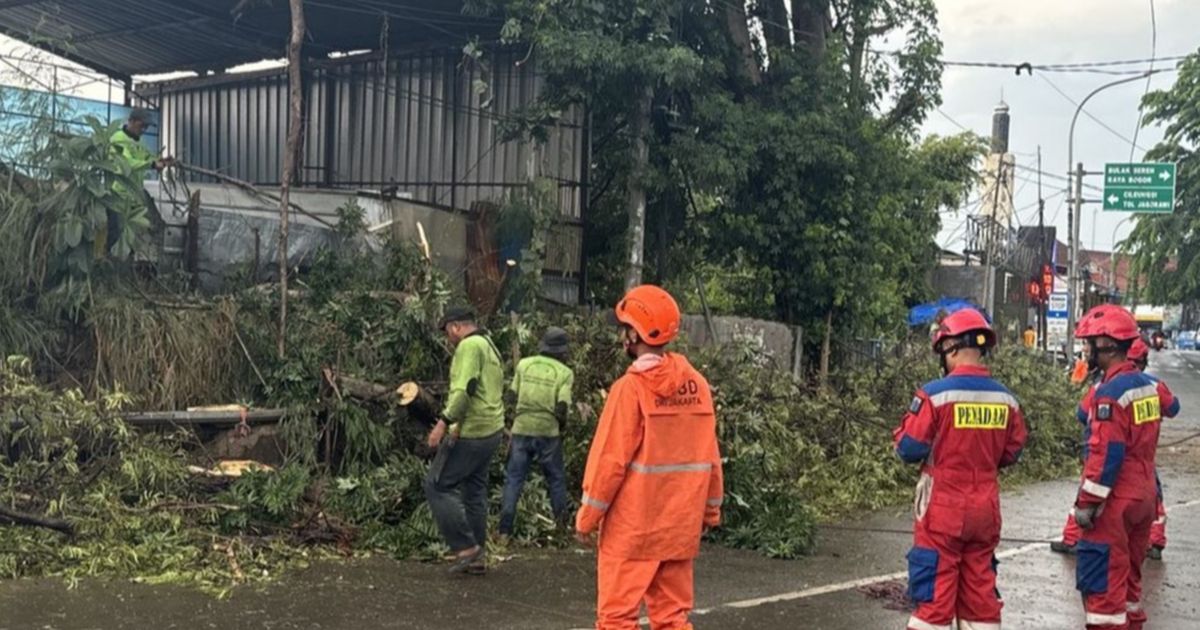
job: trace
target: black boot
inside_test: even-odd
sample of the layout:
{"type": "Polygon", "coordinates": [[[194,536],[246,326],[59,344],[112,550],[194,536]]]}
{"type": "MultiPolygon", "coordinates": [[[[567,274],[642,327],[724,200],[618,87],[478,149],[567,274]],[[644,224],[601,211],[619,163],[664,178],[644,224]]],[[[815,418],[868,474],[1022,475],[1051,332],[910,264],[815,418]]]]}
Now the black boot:
{"type": "Polygon", "coordinates": [[[1073,555],[1076,553],[1076,549],[1075,545],[1069,545],[1060,541],[1052,541],[1050,545],[1051,550],[1057,553],[1064,554],[1073,555]]]}

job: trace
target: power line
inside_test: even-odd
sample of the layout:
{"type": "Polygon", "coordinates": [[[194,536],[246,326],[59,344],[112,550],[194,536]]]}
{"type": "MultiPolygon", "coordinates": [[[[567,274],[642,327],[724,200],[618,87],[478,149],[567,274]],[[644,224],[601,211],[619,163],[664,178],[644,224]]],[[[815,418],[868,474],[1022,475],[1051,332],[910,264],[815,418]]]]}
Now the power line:
{"type": "MultiPolygon", "coordinates": [[[[1073,181],[1073,178],[1056,173],[1042,170],[1032,167],[1017,163],[1016,168],[1028,171],[1034,174],[1039,174],[1044,177],[1048,177],[1069,183],[1073,181]]],[[[1084,183],[1082,187],[1097,192],[1102,192],[1104,188],[1091,184],[1084,183]]]]}
{"type": "Polygon", "coordinates": [[[965,231],[969,222],[969,218],[964,218],[957,228],[953,229],[944,242],[938,245],[943,249],[948,249],[950,245],[954,244],[960,240],[965,240],[965,231]]]}
{"type": "MultiPolygon", "coordinates": [[[[1027,212],[1038,209],[1041,202],[1066,194],[1066,190],[1064,189],[1053,193],[1043,198],[1043,199],[1024,206],[1016,211],[1018,213],[1023,212],[1027,212]]],[[[1032,223],[1032,219],[1030,219],[1029,223],[1032,223]]]]}
{"type": "MultiPolygon", "coordinates": [[[[1061,199],[1053,215],[1048,223],[1048,225],[1056,226],[1057,219],[1061,212],[1065,199],[1061,199]]],[[[1061,194],[1065,194],[1065,190],[1056,192],[1053,196],[1052,194],[1051,197],[1056,196],[1061,194]]]]}
{"type": "MultiPolygon", "coordinates": [[[[1046,63],[1036,64],[1028,62],[1019,63],[995,61],[939,60],[942,65],[952,67],[1024,70],[1031,74],[1034,70],[1046,72],[1069,73],[1094,73],[1124,75],[1129,74],[1139,74],[1147,70],[1138,68],[1128,68],[1116,70],[1105,70],[1105,68],[1151,64],[1157,61],[1180,61],[1188,58],[1188,55],[1176,55],[1167,57],[1143,59],[1070,63],[1046,63]]],[[[902,56],[908,53],[897,50],[883,50],[871,49],[872,53],[888,56],[902,56]]]]}
{"type": "Polygon", "coordinates": [[[960,212],[976,206],[982,201],[982,197],[976,197],[976,198],[963,204],[958,207],[939,211],[939,214],[950,214],[960,212]]]}
{"type": "MultiPolygon", "coordinates": [[[[1137,121],[1135,125],[1134,134],[1131,143],[1129,162],[1133,161],[1136,144],[1142,123],[1144,114],[1144,101],[1150,90],[1152,75],[1148,73],[1146,79],[1146,84],[1143,95],[1142,102],[1139,103],[1137,121]]],[[[1150,69],[1152,71],[1154,67],[1157,44],[1157,35],[1156,14],[1154,0],[1149,0],[1152,31],[1152,39],[1150,69]]]]}
{"type": "MultiPolygon", "coordinates": [[[[1093,62],[1067,63],[1055,63],[1053,64],[1035,65],[1034,68],[1045,68],[1049,67],[1058,68],[1072,68],[1103,67],[1127,65],[1137,65],[1149,63],[1153,63],[1156,59],[1134,59],[1132,60],[1124,60],[1093,62]]],[[[1157,59],[1159,61],[1177,61],[1187,59],[1191,55],[1175,55],[1177,56],[1162,57],[1157,59]]]]}
{"type": "Polygon", "coordinates": [[[1001,63],[983,62],[963,62],[943,61],[941,65],[949,67],[984,68],[992,68],[1015,69],[1019,75],[1021,70],[1028,70],[1031,77],[1034,71],[1065,74],[1095,74],[1119,76],[1141,75],[1149,70],[1142,68],[1133,68],[1125,70],[1108,70],[1096,68],[1064,68],[1001,63]]]}
{"type": "Polygon", "coordinates": [[[470,20],[500,22],[499,18],[494,18],[486,16],[467,14],[461,11],[451,11],[436,9],[425,8],[414,6],[405,6],[379,0],[352,0],[361,4],[368,5],[372,5],[386,11],[403,11],[433,15],[445,16],[462,20],[470,20]]]}
{"type": "MultiPolygon", "coordinates": [[[[1024,179],[1019,187],[1009,197],[1009,202],[1011,203],[1015,201],[1016,197],[1020,195],[1027,186],[1031,183],[1029,179],[1024,179]]],[[[1022,224],[1017,210],[1014,210],[1014,216],[1019,227],[1022,224]]]]}
{"type": "MultiPolygon", "coordinates": [[[[1093,184],[1084,183],[1082,187],[1092,192],[1103,192],[1103,188],[1093,184]]],[[[1014,175],[1014,178],[1019,181],[1031,183],[1036,183],[1036,179],[1031,177],[1014,175]]],[[[1049,173],[1044,173],[1044,175],[1049,175],[1049,173]]]]}
{"type": "MultiPolygon", "coordinates": [[[[1031,74],[1033,70],[1064,73],[1094,73],[1123,75],[1128,74],[1139,74],[1145,71],[1140,69],[1106,70],[1102,68],[1143,64],[1154,61],[1150,59],[1116,60],[1085,62],[1032,64],[1028,62],[1016,63],[1011,62],[950,60],[938,59],[941,64],[947,66],[1009,69],[1019,71],[1026,68],[1031,74]]],[[[716,0],[716,2],[749,18],[757,19],[762,24],[786,30],[790,33],[793,29],[792,25],[779,23],[760,15],[750,15],[743,6],[739,6],[729,0],[716,0]]],[[[889,50],[869,49],[869,52],[880,55],[897,57],[907,55],[904,50],[889,50]]],[[[1177,61],[1186,59],[1189,55],[1175,55],[1175,56],[1160,58],[1159,61],[1177,61]]]]}
{"type": "Polygon", "coordinates": [[[945,118],[950,122],[962,130],[969,133],[974,133],[973,131],[960,123],[944,111],[939,107],[935,108],[938,113],[945,118]]]}
{"type": "MultiPolygon", "coordinates": [[[[1145,152],[1146,149],[1137,145],[1132,139],[1119,132],[1089,112],[1086,109],[1081,112],[1098,124],[1103,128],[1122,140],[1145,152]]],[[[1075,106],[1079,108],[1079,103],[1044,75],[1037,75],[1058,93],[1075,106]]],[[[1161,72],[1161,70],[1146,73],[1148,77],[1155,73],[1161,72]]]]}

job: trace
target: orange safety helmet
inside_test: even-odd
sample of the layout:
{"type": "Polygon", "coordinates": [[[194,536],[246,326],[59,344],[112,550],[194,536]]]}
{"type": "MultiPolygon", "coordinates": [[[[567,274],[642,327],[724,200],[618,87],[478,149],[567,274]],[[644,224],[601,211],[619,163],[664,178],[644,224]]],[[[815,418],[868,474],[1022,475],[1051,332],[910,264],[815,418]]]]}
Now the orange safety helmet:
{"type": "Polygon", "coordinates": [[[680,326],[681,315],[677,303],[669,293],[660,287],[652,285],[641,285],[630,290],[616,306],[615,313],[618,321],[633,328],[643,342],[651,346],[663,346],[677,337],[680,326]]]}
{"type": "Polygon", "coordinates": [[[932,336],[932,347],[934,352],[939,352],[939,343],[948,338],[964,338],[973,333],[978,334],[968,340],[968,347],[989,348],[996,344],[996,336],[988,321],[979,310],[971,308],[964,308],[948,315],[940,322],[939,326],[932,336]]]}
{"type": "Polygon", "coordinates": [[[1134,361],[1144,361],[1148,359],[1149,352],[1149,348],[1140,336],[1134,340],[1127,354],[1127,359],[1134,361]]]}
{"type": "Polygon", "coordinates": [[[1095,337],[1107,336],[1117,341],[1131,341],[1140,337],[1137,323],[1129,311],[1120,306],[1112,304],[1103,304],[1088,311],[1078,323],[1074,337],[1083,339],[1095,337]]]}

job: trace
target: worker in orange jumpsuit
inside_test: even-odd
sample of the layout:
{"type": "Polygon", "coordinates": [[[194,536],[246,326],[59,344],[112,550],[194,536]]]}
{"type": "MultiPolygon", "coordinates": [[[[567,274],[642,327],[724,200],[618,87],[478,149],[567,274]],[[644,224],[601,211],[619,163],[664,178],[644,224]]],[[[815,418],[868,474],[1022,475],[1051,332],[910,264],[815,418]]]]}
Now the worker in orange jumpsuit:
{"type": "Polygon", "coordinates": [[[1157,490],[1155,460],[1162,417],[1177,414],[1180,405],[1164,384],[1141,372],[1127,356],[1139,333],[1133,315],[1119,306],[1108,304],[1091,309],[1080,321],[1075,335],[1087,342],[1089,363],[1104,374],[1088,405],[1089,436],[1083,477],[1074,505],[1075,520],[1084,533],[1077,544],[1076,587],[1083,595],[1087,629],[1092,630],[1141,630],[1147,619],[1141,603],[1141,572],[1155,518],[1157,490]]]}
{"type": "Polygon", "coordinates": [[[665,346],[678,335],[681,314],[673,298],[661,288],[647,285],[634,288],[615,306],[624,350],[634,361],[623,376],[612,385],[593,437],[584,476],[581,506],[576,518],[576,537],[584,545],[598,544],[597,630],[633,630],[639,628],[639,610],[644,601],[653,630],[691,630],[689,615],[693,607],[693,567],[703,532],[719,524],[723,492],[722,469],[712,395],[706,379],[681,355],[665,351],[665,346]]]}
{"type": "Polygon", "coordinates": [[[995,549],[1000,540],[999,469],[1016,463],[1028,435],[1018,401],[1005,387],[993,379],[981,360],[996,343],[995,334],[981,312],[965,308],[945,317],[933,335],[933,351],[940,355],[945,377],[919,388],[900,426],[894,432],[895,449],[904,462],[922,464],[915,502],[914,545],[908,554],[909,596],[918,606],[908,622],[908,630],[1000,630],[1002,602],[996,587],[995,549]]]}
{"type": "MultiPolygon", "coordinates": [[[[1163,497],[1161,482],[1156,478],[1157,495],[1156,518],[1151,528],[1150,547],[1147,552],[1147,557],[1160,561],[1167,542],[1165,529],[1167,517],[1163,497]]],[[[1076,553],[1076,545],[1081,535],[1081,531],[1074,517],[1074,509],[1068,515],[1062,534],[1062,540],[1051,542],[1051,549],[1056,552],[1072,554],[1076,553]]],[[[1133,341],[1127,357],[1144,373],[1148,365],[1149,347],[1140,337],[1133,341]]],[[[1077,411],[1077,417],[1084,426],[1083,441],[1085,445],[1084,460],[1086,460],[1086,445],[1089,439],[1088,420],[1088,410],[1096,390],[1094,385],[1088,390],[1077,411]]],[[[1177,410],[1177,403],[1169,390],[1160,381],[1160,394],[1170,400],[1165,415],[1172,417],[1174,413],[1169,413],[1173,409],[1177,410]]]]}

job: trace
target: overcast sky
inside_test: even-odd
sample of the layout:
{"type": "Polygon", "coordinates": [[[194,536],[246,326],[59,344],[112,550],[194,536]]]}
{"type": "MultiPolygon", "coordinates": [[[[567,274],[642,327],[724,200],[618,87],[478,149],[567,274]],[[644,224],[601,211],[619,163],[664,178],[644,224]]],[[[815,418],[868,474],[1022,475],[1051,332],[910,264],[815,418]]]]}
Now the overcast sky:
{"type": "MultiPolygon", "coordinates": [[[[937,0],[945,60],[992,61],[1041,64],[1140,59],[1151,57],[1150,0],[937,0]]],[[[1093,89],[1119,77],[1097,74],[1038,73],[1016,77],[1011,69],[947,68],[943,78],[943,112],[959,124],[984,135],[990,134],[992,112],[1002,93],[1011,110],[1010,148],[1018,163],[1035,169],[1037,146],[1042,146],[1043,170],[1058,175],[1066,173],[1068,129],[1076,106],[1054,90],[1048,80],[1078,102],[1093,89]]],[[[1089,170],[1102,170],[1104,162],[1128,162],[1141,97],[1147,83],[1143,80],[1108,89],[1093,98],[1085,109],[1126,138],[1122,138],[1083,115],[1076,126],[1075,159],[1089,170]]],[[[1158,57],[1185,55],[1200,48],[1200,0],[1155,0],[1158,57]]],[[[1085,205],[1081,236],[1084,248],[1092,248],[1093,225],[1097,249],[1109,249],[1116,229],[1118,241],[1128,234],[1132,222],[1120,223],[1126,214],[1100,212],[1093,221],[1094,206],[1085,205]]],[[[1063,180],[1043,176],[1047,223],[1054,222],[1065,236],[1067,217],[1063,180]]],[[[1017,180],[1016,204],[1022,224],[1036,225],[1037,184],[1017,180]]],[[[945,216],[940,241],[951,249],[961,250],[962,214],[945,216]]],[[[961,131],[947,117],[935,112],[924,128],[928,133],[949,134],[961,131]]],[[[1160,129],[1143,128],[1136,144],[1149,149],[1162,137],[1160,129]]],[[[1175,72],[1152,76],[1151,89],[1167,88],[1174,82],[1175,72]]],[[[1018,177],[1033,179],[1035,172],[1018,169],[1018,177]]],[[[1091,176],[1084,181],[1099,186],[1102,178],[1091,176]]],[[[1085,198],[1098,198],[1100,193],[1085,191],[1085,198]]],[[[1135,149],[1134,161],[1140,160],[1144,152],[1135,149]]]]}
{"type": "MultiPolygon", "coordinates": [[[[940,26],[946,60],[1045,64],[1090,62],[1150,58],[1151,50],[1150,0],[936,0],[940,11],[940,26]]],[[[927,133],[958,134],[961,126],[987,136],[990,132],[992,111],[1003,95],[1012,115],[1010,147],[1019,165],[1016,200],[1019,221],[1025,225],[1036,225],[1037,186],[1033,182],[1038,144],[1042,146],[1043,170],[1058,176],[1067,173],[1067,131],[1076,106],[1052,87],[1050,82],[1078,102],[1091,90],[1118,77],[1080,73],[1038,73],[1016,77],[1011,69],[947,67],[943,79],[943,105],[924,126],[927,133]]],[[[1104,161],[1128,161],[1145,81],[1137,81],[1102,92],[1089,103],[1086,110],[1112,128],[1116,134],[1082,115],[1076,129],[1076,161],[1083,161],[1088,170],[1102,170],[1104,161]]],[[[1155,0],[1158,57],[1186,55],[1200,48],[1200,0],[1155,0]]],[[[1094,206],[1085,206],[1082,236],[1084,247],[1106,249],[1126,235],[1131,227],[1124,214],[1096,212],[1094,206]]],[[[1047,222],[1058,226],[1065,236],[1067,213],[1064,202],[1066,182],[1060,178],[1043,177],[1047,222]]],[[[945,215],[939,242],[950,249],[961,250],[965,212],[945,215]]],[[[1152,127],[1141,130],[1137,145],[1148,149],[1161,138],[1161,131],[1152,127]]],[[[1176,74],[1169,72],[1153,76],[1151,89],[1170,87],[1176,74]]],[[[0,35],[0,51],[8,52],[24,48],[0,35]]],[[[100,85],[89,85],[88,96],[104,98],[108,91],[100,85]]],[[[1085,197],[1098,198],[1099,192],[1085,190],[1085,197]]],[[[1101,185],[1100,177],[1090,177],[1087,183],[1101,185]]],[[[1134,160],[1140,160],[1144,151],[1134,150],[1134,160]]],[[[12,74],[9,68],[0,68],[0,75],[12,74]]],[[[1161,63],[1156,67],[1171,67],[1173,63],[1161,63]]]]}

